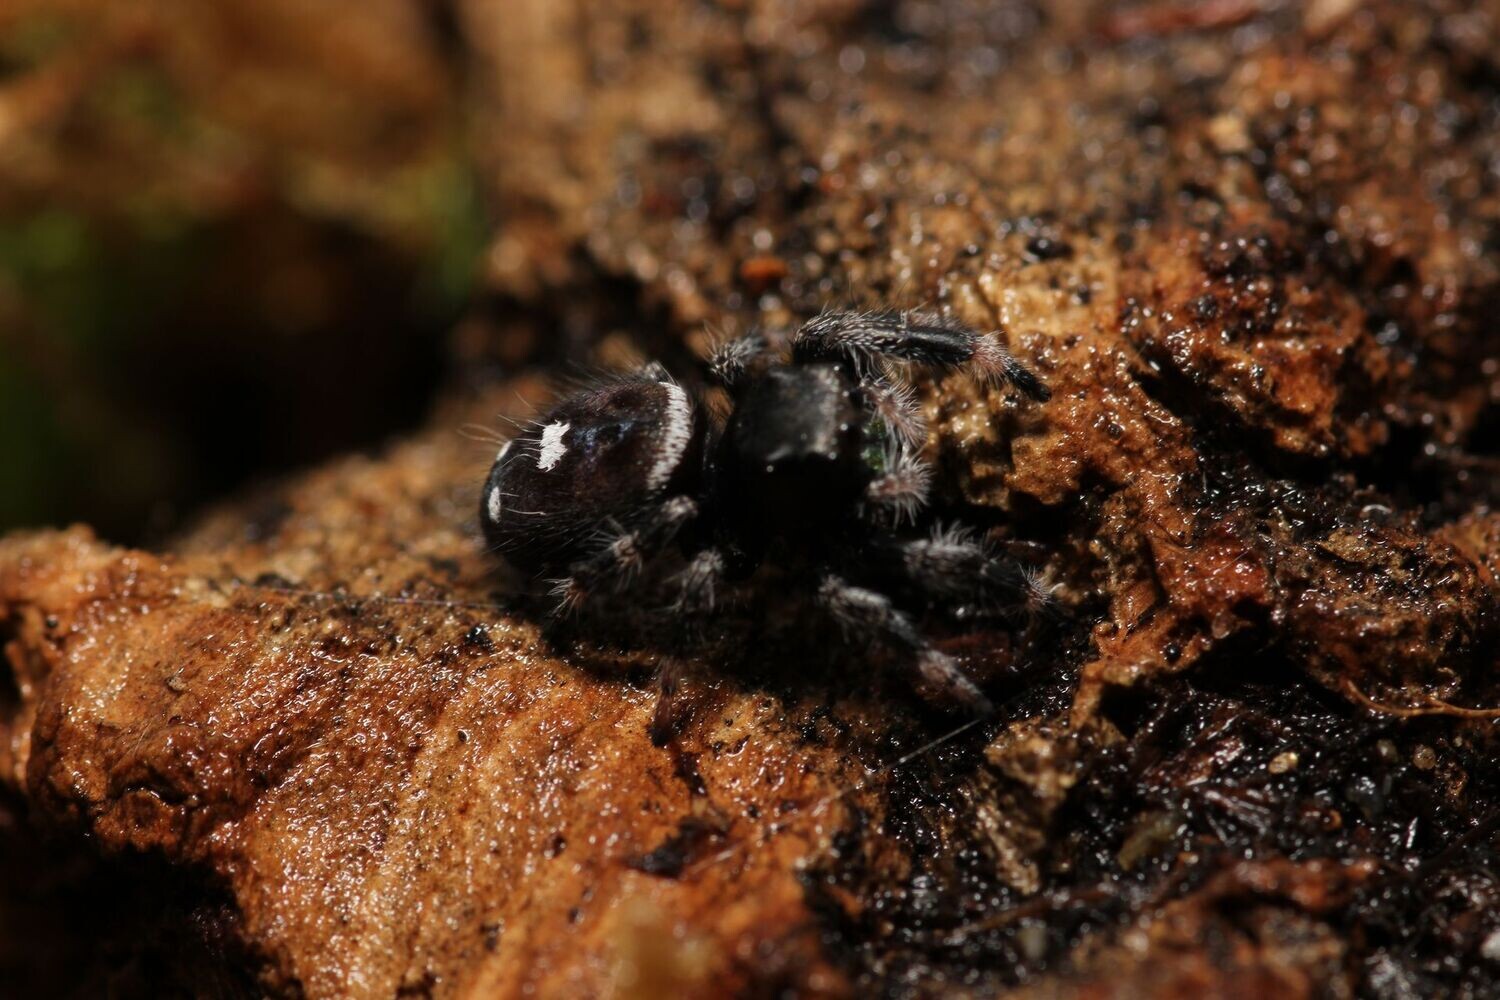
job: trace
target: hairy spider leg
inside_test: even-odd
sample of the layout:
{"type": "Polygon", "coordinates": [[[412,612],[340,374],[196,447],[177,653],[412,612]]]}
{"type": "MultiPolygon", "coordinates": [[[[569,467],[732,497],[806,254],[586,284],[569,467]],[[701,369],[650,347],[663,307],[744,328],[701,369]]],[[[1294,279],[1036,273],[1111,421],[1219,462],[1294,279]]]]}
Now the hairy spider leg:
{"type": "MultiPolygon", "coordinates": [[[[690,636],[690,646],[701,647],[722,603],[723,593],[729,581],[726,559],[719,549],[710,546],[699,550],[688,558],[686,565],[667,579],[668,591],[674,595],[667,609],[675,615],[677,628],[690,636]]],[[[668,745],[683,729],[692,716],[692,700],[682,695],[683,682],[689,671],[687,661],[670,653],[661,657],[654,680],[657,691],[657,702],[648,730],[653,744],[659,747],[668,745]]]]}
{"type": "Polygon", "coordinates": [[[793,341],[793,358],[798,361],[852,359],[864,373],[879,357],[890,357],[939,368],[969,367],[984,378],[1007,382],[1031,398],[1042,402],[1050,397],[1050,390],[997,339],[982,335],[960,321],[931,312],[912,310],[882,310],[866,312],[838,311],[825,312],[802,325],[793,341]]]}
{"type": "Polygon", "coordinates": [[[932,476],[931,467],[913,452],[897,444],[886,449],[882,463],[883,471],[872,479],[866,488],[865,497],[867,502],[889,513],[896,524],[915,522],[920,511],[926,504],[932,476]]]}
{"type": "Polygon", "coordinates": [[[727,561],[720,549],[711,546],[702,549],[692,555],[685,567],[673,575],[668,583],[675,596],[670,606],[673,611],[680,614],[691,614],[712,612],[720,606],[723,588],[725,584],[727,561]]]}
{"type": "Polygon", "coordinates": [[[937,527],[928,538],[886,540],[874,547],[867,556],[867,564],[883,582],[903,591],[922,595],[928,600],[961,602],[1009,614],[1019,612],[1032,621],[1053,617],[1057,605],[1051,593],[1036,574],[1012,560],[997,555],[973,532],[961,527],[937,527]]]}
{"type": "Polygon", "coordinates": [[[860,379],[859,386],[868,414],[878,419],[889,435],[904,448],[917,449],[926,437],[926,424],[919,410],[917,396],[911,386],[894,378],[888,372],[866,372],[860,379]]]}
{"type": "Polygon", "coordinates": [[[707,371],[715,381],[727,388],[731,388],[745,376],[755,364],[773,353],[772,347],[766,336],[761,331],[752,331],[741,336],[723,340],[714,345],[706,362],[707,371]]]}
{"type": "Polygon", "coordinates": [[[871,643],[905,656],[905,667],[913,673],[913,685],[925,701],[961,708],[976,715],[988,715],[993,709],[991,702],[963,672],[952,658],[932,647],[908,616],[883,594],[850,584],[840,577],[831,574],[822,578],[816,599],[840,627],[846,639],[852,641],[862,637],[871,643]]]}
{"type": "Polygon", "coordinates": [[[682,731],[691,714],[685,708],[679,692],[688,669],[686,661],[679,657],[670,654],[662,656],[654,676],[654,684],[657,690],[657,700],[648,729],[649,738],[655,747],[666,747],[682,731]]]}
{"type": "Polygon", "coordinates": [[[571,565],[567,576],[554,580],[552,593],[559,599],[555,614],[562,615],[574,611],[592,596],[603,590],[617,590],[623,588],[648,560],[664,550],[676,537],[679,531],[698,516],[698,503],[688,496],[676,496],[648,509],[632,529],[603,533],[596,551],[571,565]]]}

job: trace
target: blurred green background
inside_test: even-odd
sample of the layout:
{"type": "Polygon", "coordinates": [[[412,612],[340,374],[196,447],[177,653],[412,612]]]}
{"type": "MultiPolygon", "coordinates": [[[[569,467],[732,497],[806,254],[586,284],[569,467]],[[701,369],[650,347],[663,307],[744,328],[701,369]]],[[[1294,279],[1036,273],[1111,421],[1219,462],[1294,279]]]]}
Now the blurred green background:
{"type": "Polygon", "coordinates": [[[200,504],[245,482],[378,440],[419,420],[442,376],[445,338],[469,304],[487,233],[477,177],[467,155],[458,90],[463,60],[441,5],[420,0],[376,0],[356,5],[308,0],[119,3],[108,0],[20,0],[0,13],[0,531],[84,520],[117,542],[148,542],[168,532],[200,504]]]}

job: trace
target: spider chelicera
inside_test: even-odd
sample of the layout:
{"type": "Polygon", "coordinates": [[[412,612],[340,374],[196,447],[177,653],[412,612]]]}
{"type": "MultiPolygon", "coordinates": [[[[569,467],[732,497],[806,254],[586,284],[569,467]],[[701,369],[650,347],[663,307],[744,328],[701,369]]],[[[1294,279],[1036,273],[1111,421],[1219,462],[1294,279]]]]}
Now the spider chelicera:
{"type": "Polygon", "coordinates": [[[702,627],[735,591],[761,576],[775,577],[777,591],[809,598],[851,640],[867,642],[910,671],[916,690],[930,703],[987,714],[991,703],[950,657],[935,649],[917,626],[913,611],[1036,606],[1044,598],[1030,573],[993,553],[973,531],[960,526],[913,531],[925,504],[931,471],[916,452],[924,433],[911,391],[890,362],[967,369],[979,377],[1008,384],[1036,401],[1050,393],[1001,343],[947,317],[919,311],[837,312],[820,314],[797,330],[785,358],[760,334],[726,342],[710,358],[709,373],[729,392],[734,407],[720,428],[660,366],[603,381],[569,395],[499,451],[483,491],[480,516],[488,542],[518,569],[555,580],[559,614],[618,599],[629,581],[634,605],[650,601],[687,635],[702,627]]]}

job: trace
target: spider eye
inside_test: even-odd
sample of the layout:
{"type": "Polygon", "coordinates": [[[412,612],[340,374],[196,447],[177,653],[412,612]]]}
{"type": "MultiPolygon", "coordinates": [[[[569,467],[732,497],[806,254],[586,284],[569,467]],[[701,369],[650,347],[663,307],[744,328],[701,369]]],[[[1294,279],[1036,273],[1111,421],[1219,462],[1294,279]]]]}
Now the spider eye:
{"type": "Polygon", "coordinates": [[[508,444],[497,457],[486,483],[480,518],[491,545],[522,568],[537,569],[566,565],[587,545],[595,529],[611,522],[627,526],[665,493],[695,490],[702,445],[702,426],[684,390],[670,383],[633,379],[579,392],[561,401],[532,428],[508,444]]]}

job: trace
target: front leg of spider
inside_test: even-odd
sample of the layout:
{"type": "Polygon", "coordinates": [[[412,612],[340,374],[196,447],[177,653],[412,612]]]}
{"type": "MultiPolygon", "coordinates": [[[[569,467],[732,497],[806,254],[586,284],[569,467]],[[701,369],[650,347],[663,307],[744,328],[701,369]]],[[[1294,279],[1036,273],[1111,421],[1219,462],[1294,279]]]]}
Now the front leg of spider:
{"type": "Polygon", "coordinates": [[[954,318],[919,310],[880,310],[868,312],[832,311],[823,313],[804,324],[793,341],[794,358],[805,361],[846,359],[854,362],[864,376],[870,377],[872,365],[884,356],[938,368],[966,367],[988,379],[1006,382],[1036,401],[1047,401],[1051,393],[1036,375],[995,338],[983,335],[954,318]]]}

